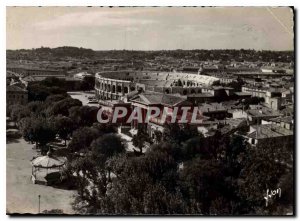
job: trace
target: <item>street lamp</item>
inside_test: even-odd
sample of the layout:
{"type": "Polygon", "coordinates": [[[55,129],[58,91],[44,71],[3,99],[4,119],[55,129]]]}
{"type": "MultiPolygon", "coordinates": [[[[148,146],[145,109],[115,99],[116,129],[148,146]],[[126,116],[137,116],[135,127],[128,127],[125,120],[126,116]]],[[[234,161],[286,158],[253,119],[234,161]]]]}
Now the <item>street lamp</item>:
{"type": "Polygon", "coordinates": [[[38,195],[38,213],[40,213],[40,199],[41,195],[38,195]]]}

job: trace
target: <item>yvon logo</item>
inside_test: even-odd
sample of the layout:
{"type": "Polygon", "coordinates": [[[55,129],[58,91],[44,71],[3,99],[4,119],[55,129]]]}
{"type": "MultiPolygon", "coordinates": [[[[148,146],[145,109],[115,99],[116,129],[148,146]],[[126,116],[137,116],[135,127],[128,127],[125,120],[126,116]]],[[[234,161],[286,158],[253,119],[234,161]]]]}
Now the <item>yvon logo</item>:
{"type": "Polygon", "coordinates": [[[268,206],[269,200],[276,196],[281,197],[281,188],[279,188],[275,190],[271,190],[267,189],[266,197],[265,195],[264,198],[266,202],[266,207],[268,206]]]}

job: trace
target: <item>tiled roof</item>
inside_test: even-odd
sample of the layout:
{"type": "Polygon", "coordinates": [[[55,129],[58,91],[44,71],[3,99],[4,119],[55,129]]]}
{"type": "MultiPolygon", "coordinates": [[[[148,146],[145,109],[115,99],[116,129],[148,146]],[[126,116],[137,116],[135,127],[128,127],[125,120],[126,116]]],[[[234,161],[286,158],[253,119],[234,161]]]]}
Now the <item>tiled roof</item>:
{"type": "Polygon", "coordinates": [[[7,86],[6,91],[15,92],[16,91],[20,91],[25,92],[26,90],[22,88],[15,85],[9,85],[11,86],[7,86]]]}
{"type": "Polygon", "coordinates": [[[279,117],[270,119],[270,121],[272,121],[278,123],[283,122],[288,123],[292,123],[294,120],[292,116],[287,116],[285,117],[279,117]]]}
{"type": "Polygon", "coordinates": [[[255,117],[273,116],[276,117],[280,115],[281,114],[271,109],[267,108],[263,108],[261,109],[252,109],[247,111],[248,114],[255,117]]]}
{"type": "Polygon", "coordinates": [[[293,135],[293,131],[289,130],[273,124],[266,124],[264,125],[252,126],[255,130],[255,131],[247,135],[249,138],[260,139],[270,138],[274,137],[289,136],[293,135]]]}
{"type": "Polygon", "coordinates": [[[56,76],[50,75],[37,75],[33,76],[27,76],[21,79],[28,82],[35,81],[41,81],[47,78],[48,77],[65,78],[63,79],[67,78],[63,75],[54,75],[56,76]]]}

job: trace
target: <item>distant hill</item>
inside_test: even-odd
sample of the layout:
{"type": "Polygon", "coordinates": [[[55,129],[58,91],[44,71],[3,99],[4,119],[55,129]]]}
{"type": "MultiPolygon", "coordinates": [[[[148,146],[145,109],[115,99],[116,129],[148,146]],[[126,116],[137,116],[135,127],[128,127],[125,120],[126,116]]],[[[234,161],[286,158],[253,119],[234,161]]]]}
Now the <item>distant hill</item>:
{"type": "Polygon", "coordinates": [[[95,56],[95,52],[91,49],[79,48],[75,47],[71,47],[63,46],[65,47],[61,47],[53,48],[43,47],[35,49],[29,49],[11,50],[7,50],[7,58],[10,59],[21,59],[30,60],[38,58],[44,59],[48,59],[67,58],[67,57],[74,58],[91,58],[95,56]]]}
{"type": "Polygon", "coordinates": [[[257,62],[294,62],[294,51],[259,51],[247,49],[234,50],[232,49],[205,50],[200,49],[190,50],[179,50],[171,50],[149,51],[120,50],[100,51],[96,51],[96,57],[101,58],[105,58],[131,60],[148,59],[152,60],[158,57],[165,58],[184,59],[202,61],[218,60],[223,61],[237,61],[244,62],[242,61],[257,62]]]}
{"type": "Polygon", "coordinates": [[[265,62],[294,62],[294,51],[259,51],[247,49],[235,50],[228,49],[210,50],[203,50],[199,49],[193,50],[171,50],[149,51],[119,50],[96,51],[89,49],[74,47],[60,47],[56,48],[40,47],[42,48],[32,49],[7,50],[7,59],[13,59],[33,60],[37,59],[50,60],[57,60],[69,58],[75,58],[84,59],[84,58],[100,60],[111,59],[117,59],[125,61],[148,60],[152,60],[158,57],[164,58],[166,57],[178,59],[185,59],[201,61],[217,60],[224,61],[234,61],[265,62]]]}

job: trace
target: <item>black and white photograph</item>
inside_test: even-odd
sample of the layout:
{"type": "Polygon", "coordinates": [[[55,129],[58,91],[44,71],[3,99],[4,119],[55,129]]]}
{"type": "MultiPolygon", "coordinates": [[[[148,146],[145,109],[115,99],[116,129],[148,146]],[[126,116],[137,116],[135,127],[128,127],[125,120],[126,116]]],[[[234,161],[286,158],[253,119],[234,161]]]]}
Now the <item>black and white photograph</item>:
{"type": "Polygon", "coordinates": [[[63,216],[67,215],[102,216],[197,216],[197,218],[215,216],[245,217],[250,216],[296,216],[296,158],[294,154],[296,146],[295,97],[296,91],[295,28],[297,7],[289,6],[268,6],[162,7],[32,6],[6,6],[6,79],[6,212],[8,216],[24,215],[63,216]]]}

